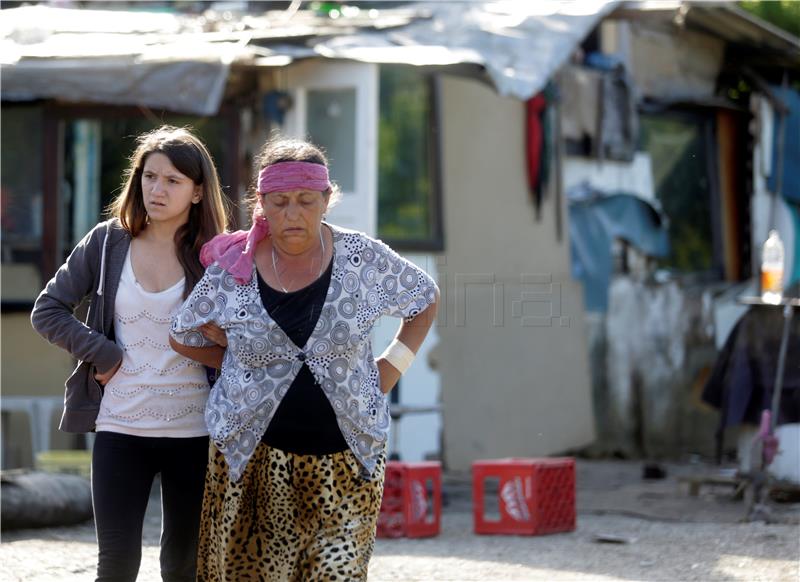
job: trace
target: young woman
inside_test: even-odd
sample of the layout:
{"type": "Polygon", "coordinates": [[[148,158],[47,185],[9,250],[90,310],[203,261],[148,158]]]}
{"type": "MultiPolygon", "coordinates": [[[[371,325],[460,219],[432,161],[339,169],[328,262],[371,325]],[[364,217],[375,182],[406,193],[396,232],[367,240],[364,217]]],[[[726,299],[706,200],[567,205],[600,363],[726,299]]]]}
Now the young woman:
{"type": "Polygon", "coordinates": [[[97,432],[92,454],[92,493],[99,549],[97,581],[135,581],[140,565],[143,520],[154,476],[161,474],[162,509],[161,570],[163,581],[195,580],[197,542],[205,472],[208,455],[208,435],[203,415],[209,387],[205,368],[173,351],[169,345],[170,319],[204,273],[198,256],[202,245],[226,229],[226,215],[219,179],[211,157],[203,143],[188,130],[165,126],[140,136],[127,172],[123,190],[111,207],[113,218],[96,226],[76,247],[36,301],[31,317],[34,328],[46,339],[71,353],[80,362],[66,384],[65,406],[60,428],[68,432],[97,432]],[[74,309],[89,296],[90,302],[86,324],[75,318],[74,309]]]}
{"type": "Polygon", "coordinates": [[[215,260],[174,319],[171,343],[177,351],[223,369],[209,397],[206,419],[213,442],[203,508],[198,565],[198,581],[259,580],[282,581],[297,580],[366,580],[382,495],[385,452],[390,418],[386,395],[411,363],[434,320],[439,294],[433,279],[380,241],[322,220],[337,191],[328,179],[328,162],[320,150],[308,142],[278,139],[267,144],[259,157],[254,224],[249,232],[220,236],[204,249],[204,257],[215,260]],[[382,315],[404,318],[394,343],[378,358],[373,355],[369,332],[382,315]],[[204,348],[211,324],[224,332],[218,343],[228,344],[222,361],[219,347],[204,348]]]}

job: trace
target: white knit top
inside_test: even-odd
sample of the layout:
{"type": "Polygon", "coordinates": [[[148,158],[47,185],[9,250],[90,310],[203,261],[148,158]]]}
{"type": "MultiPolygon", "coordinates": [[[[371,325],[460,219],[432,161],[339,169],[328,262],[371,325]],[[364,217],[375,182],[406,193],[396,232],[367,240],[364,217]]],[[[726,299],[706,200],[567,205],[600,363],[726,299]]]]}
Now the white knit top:
{"type": "Polygon", "coordinates": [[[108,431],[140,436],[163,437],[194,437],[208,434],[203,415],[209,389],[205,367],[175,352],[169,345],[169,332],[172,318],[182,303],[183,279],[168,289],[160,292],[147,292],[136,280],[128,250],[116,296],[114,326],[116,342],[124,351],[121,366],[105,387],[96,424],[96,431],[108,431]]]}

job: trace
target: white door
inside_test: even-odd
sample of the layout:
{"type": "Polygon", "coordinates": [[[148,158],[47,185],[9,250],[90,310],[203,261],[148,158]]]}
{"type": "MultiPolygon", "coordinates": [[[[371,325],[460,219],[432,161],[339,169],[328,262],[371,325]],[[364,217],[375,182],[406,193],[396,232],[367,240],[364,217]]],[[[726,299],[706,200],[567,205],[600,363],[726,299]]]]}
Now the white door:
{"type": "MultiPolygon", "coordinates": [[[[286,135],[307,139],[324,148],[329,159],[332,179],[343,191],[342,202],[328,213],[328,219],[334,224],[364,232],[371,236],[377,236],[377,207],[379,70],[376,64],[341,62],[320,59],[300,62],[287,67],[285,88],[293,97],[293,106],[287,113],[283,129],[286,135]]],[[[394,421],[389,453],[398,453],[403,460],[416,461],[440,451],[441,416],[437,409],[440,382],[438,374],[427,365],[428,350],[437,342],[434,329],[424,343],[414,364],[401,381],[399,406],[428,412],[407,414],[394,421]]],[[[396,334],[400,321],[383,317],[373,330],[373,347],[376,354],[380,354],[396,334]]],[[[423,256],[408,257],[429,270],[433,261],[423,256]]]]}
{"type": "Polygon", "coordinates": [[[377,162],[378,66],[373,64],[334,61],[319,59],[303,61],[287,67],[286,87],[293,99],[293,106],[287,114],[284,130],[289,136],[307,139],[324,148],[329,159],[331,179],[338,184],[343,194],[341,202],[328,213],[328,221],[375,236],[377,229],[377,162]]]}

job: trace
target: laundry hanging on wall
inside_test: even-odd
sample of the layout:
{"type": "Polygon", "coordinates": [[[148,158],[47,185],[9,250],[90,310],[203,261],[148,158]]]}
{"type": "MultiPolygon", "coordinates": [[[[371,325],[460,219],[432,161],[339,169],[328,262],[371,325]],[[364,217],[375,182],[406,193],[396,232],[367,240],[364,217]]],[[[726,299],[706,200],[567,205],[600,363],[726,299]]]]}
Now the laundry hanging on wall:
{"type": "Polygon", "coordinates": [[[562,115],[562,135],[567,141],[567,150],[573,154],[592,157],[601,160],[606,159],[629,162],[633,160],[636,150],[639,129],[636,96],[630,77],[622,64],[596,58],[586,60],[591,67],[568,66],[561,77],[562,115]]]}
{"type": "Polygon", "coordinates": [[[571,269],[573,277],[583,282],[586,311],[605,312],[608,306],[608,290],[613,272],[612,244],[615,239],[623,239],[647,256],[660,258],[669,255],[670,246],[665,217],[649,202],[633,194],[621,192],[606,193],[593,189],[585,183],[568,190],[569,208],[569,228],[571,255],[571,269]]]}
{"type": "Polygon", "coordinates": [[[552,113],[557,96],[556,88],[551,84],[544,90],[533,97],[526,102],[526,166],[529,191],[534,205],[537,221],[541,217],[541,206],[545,197],[549,180],[552,173],[551,165],[554,159],[556,144],[555,126],[552,113]]]}

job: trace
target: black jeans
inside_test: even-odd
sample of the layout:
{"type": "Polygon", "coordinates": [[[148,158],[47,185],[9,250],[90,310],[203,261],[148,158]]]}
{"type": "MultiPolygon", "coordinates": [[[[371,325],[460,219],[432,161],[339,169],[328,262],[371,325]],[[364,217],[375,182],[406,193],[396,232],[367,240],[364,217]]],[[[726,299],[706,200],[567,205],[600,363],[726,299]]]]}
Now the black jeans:
{"type": "Polygon", "coordinates": [[[99,550],[97,582],[135,582],[140,566],[143,522],[153,480],[156,474],[161,474],[162,526],[160,561],[163,582],[194,581],[196,574],[196,554],[208,451],[208,437],[185,438],[142,437],[102,431],[97,433],[93,449],[92,464],[92,495],[99,550]]]}

